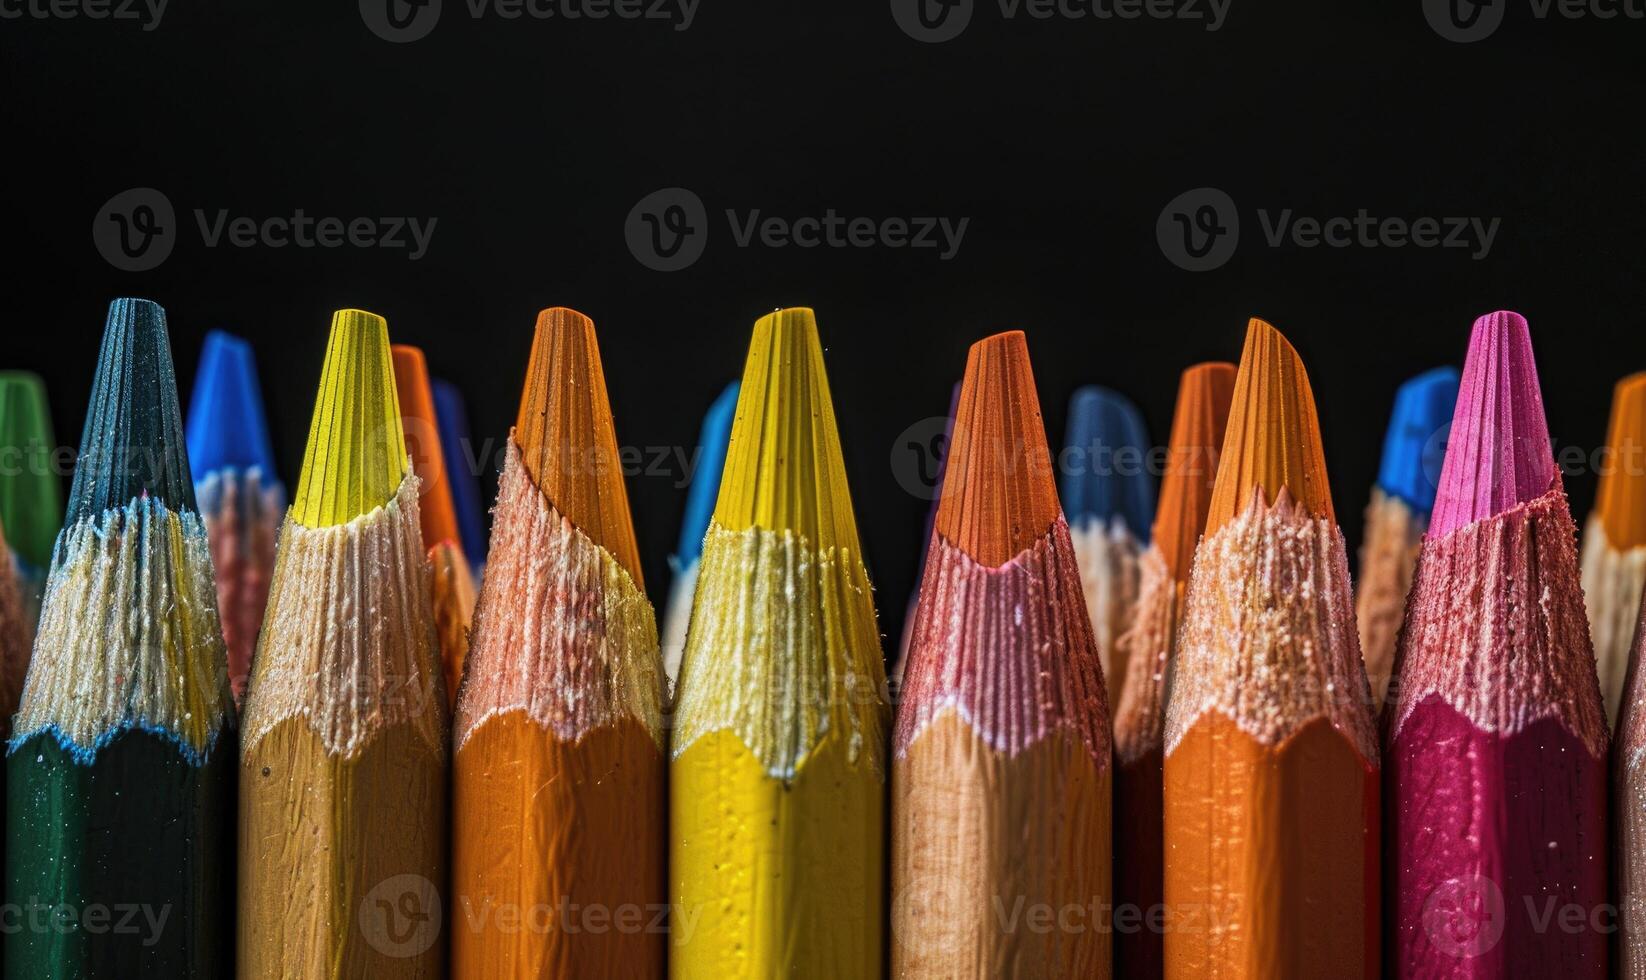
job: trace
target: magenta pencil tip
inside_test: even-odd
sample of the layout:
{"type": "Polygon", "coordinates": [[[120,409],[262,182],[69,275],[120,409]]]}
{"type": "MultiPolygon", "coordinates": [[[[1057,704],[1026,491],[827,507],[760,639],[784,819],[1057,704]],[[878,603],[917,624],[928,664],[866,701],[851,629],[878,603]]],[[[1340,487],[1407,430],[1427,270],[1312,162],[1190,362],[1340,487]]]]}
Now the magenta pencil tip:
{"type": "Polygon", "coordinates": [[[1501,310],[1479,318],[1474,324],[1430,527],[1430,534],[1439,535],[1496,515],[1543,495],[1555,484],[1556,472],[1527,321],[1517,313],[1501,310]]]}

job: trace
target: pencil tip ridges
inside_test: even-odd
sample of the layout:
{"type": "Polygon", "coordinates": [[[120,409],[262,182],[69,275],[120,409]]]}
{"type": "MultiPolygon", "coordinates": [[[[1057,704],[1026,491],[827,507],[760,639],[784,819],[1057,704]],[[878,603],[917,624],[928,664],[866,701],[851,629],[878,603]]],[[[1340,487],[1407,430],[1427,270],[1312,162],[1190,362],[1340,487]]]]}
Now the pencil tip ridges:
{"type": "Polygon", "coordinates": [[[594,323],[578,311],[556,307],[539,312],[515,433],[524,467],[541,494],[578,529],[614,556],[638,585],[643,583],[638,552],[594,323]]]}
{"type": "Polygon", "coordinates": [[[220,469],[260,469],[266,481],[274,479],[274,462],[253,349],[246,340],[223,331],[212,330],[205,340],[190,402],[187,423],[187,442],[192,469],[201,476],[220,469]]]}
{"type": "Polygon", "coordinates": [[[713,402],[704,417],[699,436],[699,453],[688,495],[675,557],[676,566],[683,568],[695,563],[701,555],[703,539],[713,514],[740,392],[740,382],[734,381],[727,385],[713,402]]]}
{"type": "Polygon", "coordinates": [[[293,518],[309,528],[338,526],[388,503],[394,497],[406,473],[407,458],[386,322],[375,314],[353,309],[335,312],[297,493],[292,508],[293,518]]]}
{"type": "Polygon", "coordinates": [[[1070,401],[1065,443],[1067,451],[1060,495],[1067,518],[1075,526],[1093,521],[1109,524],[1117,517],[1123,520],[1128,530],[1144,545],[1148,542],[1154,514],[1154,485],[1145,465],[1150,444],[1143,418],[1136,405],[1120,393],[1096,385],[1077,388],[1070,401]]]}
{"type": "Polygon", "coordinates": [[[424,546],[430,548],[442,543],[458,544],[459,535],[439,434],[438,423],[425,355],[421,349],[412,346],[391,344],[391,357],[405,443],[412,467],[420,482],[419,512],[424,546]]]}
{"type": "Polygon", "coordinates": [[[980,564],[991,567],[1002,565],[1040,539],[1060,516],[1060,507],[1025,336],[1020,330],[988,337],[972,345],[950,440],[941,498],[935,522],[936,530],[980,564]]]}
{"type": "Polygon", "coordinates": [[[1307,373],[1297,352],[1277,329],[1256,317],[1250,321],[1232,397],[1232,403],[1215,486],[1207,519],[1206,534],[1214,533],[1246,508],[1255,490],[1270,503],[1274,503],[1284,489],[1296,505],[1315,518],[1335,521],[1314,397],[1307,373]]]}
{"type": "Polygon", "coordinates": [[[1608,465],[1601,475],[1595,510],[1605,529],[1608,540],[1617,548],[1627,550],[1646,545],[1646,371],[1623,378],[1615,387],[1608,433],[1608,465]]]}
{"type": "Polygon", "coordinates": [[[1542,496],[1553,487],[1557,479],[1528,325],[1519,314],[1502,311],[1478,318],[1473,328],[1429,531],[1436,536],[1501,513],[1542,496]]]}
{"type": "Polygon", "coordinates": [[[1204,526],[1217,474],[1217,462],[1224,440],[1236,378],[1236,365],[1225,362],[1208,362],[1185,369],[1180,381],[1158,511],[1154,527],[1155,543],[1175,581],[1186,583],[1192,569],[1194,553],[1204,526]]]}
{"type": "Polygon", "coordinates": [[[121,298],[110,305],[66,518],[68,524],[125,506],[135,499],[149,497],[176,511],[196,510],[164,309],[149,300],[121,298]]]}
{"type": "Polygon", "coordinates": [[[1403,383],[1398,390],[1384,442],[1377,483],[1385,493],[1401,499],[1416,512],[1427,515],[1433,506],[1444,457],[1447,430],[1455,409],[1460,379],[1459,372],[1450,366],[1430,370],[1403,383]]]}
{"type": "Polygon", "coordinates": [[[812,310],[794,307],[763,316],[755,325],[740,389],[714,520],[721,528],[735,532],[753,527],[795,533],[821,551],[841,547],[857,552],[858,539],[818,330],[812,310]]]}
{"type": "Polygon", "coordinates": [[[20,371],[0,372],[0,449],[15,455],[18,465],[0,468],[0,522],[18,556],[36,569],[46,569],[64,515],[62,488],[53,457],[56,447],[44,382],[36,374],[20,371]]]}

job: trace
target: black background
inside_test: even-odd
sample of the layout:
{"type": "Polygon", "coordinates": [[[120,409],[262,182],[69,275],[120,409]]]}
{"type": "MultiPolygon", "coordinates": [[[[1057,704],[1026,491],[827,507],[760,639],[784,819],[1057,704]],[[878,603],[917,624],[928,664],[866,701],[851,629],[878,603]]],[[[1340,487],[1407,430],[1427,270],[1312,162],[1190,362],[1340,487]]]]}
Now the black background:
{"type": "MultiPolygon", "coordinates": [[[[153,32],[131,22],[23,18],[0,21],[0,87],[7,160],[3,366],[29,367],[48,377],[60,440],[78,437],[106,303],[116,295],[143,295],[167,306],[185,399],[203,332],[221,326],[255,340],[284,477],[295,482],[331,309],[353,305],[385,314],[395,340],[424,346],[435,371],[464,387],[478,438],[501,438],[512,418],[537,309],[573,305],[597,321],[621,441],[632,446],[692,446],[706,404],[740,369],[752,320],[777,305],[812,305],[819,315],[864,544],[877,582],[883,632],[895,636],[919,551],[925,502],[900,489],[891,459],[900,431],[944,410],[970,341],[1005,327],[1027,329],[1053,444],[1072,388],[1097,381],[1131,393],[1163,441],[1180,368],[1199,359],[1236,357],[1247,316],[1264,315],[1290,335],[1308,363],[1320,406],[1338,511],[1354,545],[1393,390],[1405,376],[1461,357],[1473,316],[1511,307],[1531,319],[1555,441],[1590,448],[1602,440],[1612,381],[1646,364],[1639,300],[1644,21],[1535,19],[1529,0],[1512,0],[1504,28],[1478,44],[1452,44],[1428,27],[1418,0],[1336,3],[1234,0],[1221,32],[1182,22],[1003,19],[995,0],[980,0],[967,32],[947,44],[920,44],[899,31],[884,0],[815,4],[702,0],[689,31],[658,22],[471,19],[462,0],[448,0],[437,28],[416,44],[389,44],[368,31],[354,3],[173,2],[153,32]],[[959,255],[943,262],[930,250],[735,247],[722,214],[727,207],[792,218],[818,214],[970,217],[959,255]],[[251,215],[438,217],[429,255],[414,263],[397,250],[203,247],[193,209],[251,215]],[[1256,209],[1314,215],[1469,216],[1503,221],[1486,260],[1455,250],[1267,247],[1256,209]],[[1173,196],[1201,185],[1224,189],[1241,208],[1241,247],[1222,269],[1190,274],[1168,263],[1155,242],[1155,219],[1173,196]],[[163,190],[184,224],[176,251],[155,271],[115,270],[93,247],[92,218],[113,194],[140,185],[163,190]],[[704,256],[685,272],[655,273],[629,254],[622,225],[641,196],[670,185],[691,188],[707,205],[712,231],[704,256]]],[[[661,600],[684,496],[676,473],[629,482],[650,591],[661,600]]],[[[1592,474],[1568,476],[1579,519],[1593,498],[1592,474]]]]}

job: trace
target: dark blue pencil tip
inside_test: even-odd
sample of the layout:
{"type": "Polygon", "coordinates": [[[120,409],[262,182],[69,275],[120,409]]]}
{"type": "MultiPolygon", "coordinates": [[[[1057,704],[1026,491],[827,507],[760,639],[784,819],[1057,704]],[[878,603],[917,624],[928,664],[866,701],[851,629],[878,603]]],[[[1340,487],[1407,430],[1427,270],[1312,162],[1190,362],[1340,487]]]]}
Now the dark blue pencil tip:
{"type": "Polygon", "coordinates": [[[1386,433],[1377,483],[1384,493],[1400,498],[1416,511],[1425,514],[1432,511],[1446,447],[1446,438],[1459,390],[1460,374],[1454,367],[1433,369],[1408,380],[1398,389],[1390,422],[1386,433]]]}
{"type": "Polygon", "coordinates": [[[66,517],[69,524],[124,507],[141,496],[152,497],[171,510],[196,510],[164,309],[149,300],[121,298],[110,304],[66,517]]]}
{"type": "Polygon", "coordinates": [[[187,446],[193,470],[202,477],[220,469],[259,469],[267,482],[275,479],[273,452],[264,411],[253,348],[245,339],[214,329],[205,338],[187,417],[187,446]]]}
{"type": "Polygon", "coordinates": [[[1076,526],[1090,521],[1108,522],[1119,516],[1133,536],[1146,544],[1152,525],[1155,503],[1154,480],[1148,469],[1149,441],[1141,413],[1131,401],[1115,391],[1094,385],[1076,389],[1070,401],[1065,452],[1062,459],[1061,502],[1068,521],[1076,526]]]}
{"type": "Polygon", "coordinates": [[[689,490],[674,562],[676,568],[686,568],[697,561],[701,553],[703,540],[714,511],[741,384],[735,381],[726,387],[710,406],[704,418],[699,437],[699,450],[689,490]]]}
{"type": "Polygon", "coordinates": [[[488,543],[478,471],[479,456],[472,449],[471,432],[464,399],[459,389],[452,383],[441,379],[432,379],[431,384],[443,459],[463,550],[471,566],[478,568],[486,561],[488,543]]]}

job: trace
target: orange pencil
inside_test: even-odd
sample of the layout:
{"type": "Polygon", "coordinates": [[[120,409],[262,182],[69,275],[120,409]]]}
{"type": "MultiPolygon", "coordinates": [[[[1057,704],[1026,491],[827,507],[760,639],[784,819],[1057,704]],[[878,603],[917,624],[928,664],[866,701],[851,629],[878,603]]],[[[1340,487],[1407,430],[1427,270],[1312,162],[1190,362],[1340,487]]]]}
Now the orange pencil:
{"type": "Polygon", "coordinates": [[[455,717],[452,976],[461,980],[498,978],[661,977],[664,964],[667,820],[662,716],[663,670],[654,612],[646,596],[593,322],[572,310],[556,308],[540,313],[515,428],[510,437],[468,667],[455,717]]]}
{"type": "Polygon", "coordinates": [[[415,347],[395,344],[390,347],[407,451],[421,481],[420,524],[423,543],[432,565],[432,602],[449,706],[455,703],[469,641],[469,633],[476,601],[473,573],[463,551],[440,439],[436,411],[424,352],[415,347]]]}
{"type": "Polygon", "coordinates": [[[1132,628],[1121,638],[1128,675],[1114,715],[1116,765],[1115,824],[1116,976],[1141,979],[1161,976],[1163,927],[1163,855],[1162,772],[1166,690],[1195,551],[1207,517],[1234,386],[1236,366],[1226,363],[1203,363],[1184,371],[1177,395],[1166,467],[1149,547],[1142,556],[1141,594],[1132,628]]]}
{"type": "Polygon", "coordinates": [[[1600,683],[1609,722],[1617,722],[1629,653],[1646,578],[1646,371],[1622,379],[1615,387],[1607,440],[1607,464],[1602,470],[1595,506],[1584,529],[1581,565],[1582,586],[1592,633],[1600,683]]]}
{"type": "Polygon", "coordinates": [[[1273,327],[1254,318],[1248,331],[1204,537],[1196,554],[1171,684],[1164,765],[1166,934],[1164,975],[1170,978],[1375,978],[1379,970],[1379,772],[1369,690],[1358,644],[1345,545],[1334,516],[1312,391],[1298,353],[1273,327]]]}
{"type": "Polygon", "coordinates": [[[1070,530],[1062,514],[1024,336],[1015,330],[979,341],[970,352],[921,589],[895,734],[892,783],[893,975],[900,978],[1111,977],[1111,761],[1107,700],[1070,530]]]}

